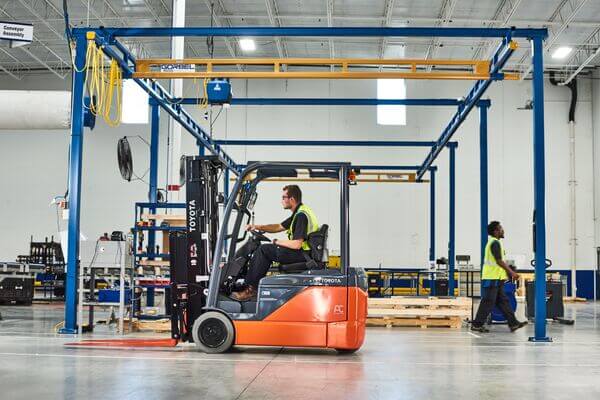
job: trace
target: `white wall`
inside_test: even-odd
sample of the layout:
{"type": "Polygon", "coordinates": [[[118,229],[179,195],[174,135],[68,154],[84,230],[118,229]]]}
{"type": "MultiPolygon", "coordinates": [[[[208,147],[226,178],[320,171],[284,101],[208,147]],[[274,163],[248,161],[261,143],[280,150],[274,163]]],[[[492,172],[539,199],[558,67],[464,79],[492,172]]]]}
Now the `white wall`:
{"type": "MultiPolygon", "coordinates": [[[[10,260],[27,250],[29,234],[39,238],[56,233],[56,216],[48,204],[51,198],[65,191],[69,132],[4,133],[0,133],[1,186],[5,194],[0,200],[1,225],[0,260],[10,260]]],[[[377,127],[375,107],[284,107],[254,106],[226,109],[214,126],[215,137],[224,138],[401,140],[431,140],[437,137],[454,112],[452,108],[417,107],[408,109],[406,127],[377,127]]],[[[489,117],[490,218],[502,221],[507,232],[506,245],[509,253],[519,256],[524,264],[531,258],[532,168],[532,111],[517,111],[531,95],[530,82],[495,83],[487,93],[492,101],[489,117]]],[[[351,219],[352,263],[365,266],[422,266],[428,255],[428,184],[363,184],[351,189],[351,219]]],[[[133,221],[133,202],[146,200],[147,187],[140,183],[127,183],[121,180],[116,163],[116,143],[119,136],[140,134],[148,139],[150,126],[126,125],[111,130],[101,123],[85,137],[82,213],[82,231],[93,238],[106,231],[129,229],[133,221]]],[[[568,114],[569,90],[548,85],[546,89],[546,130],[548,257],[560,268],[569,268],[568,114]]],[[[477,262],[479,251],[479,167],[478,118],[475,110],[454,138],[460,142],[457,152],[457,254],[470,254],[477,262]]],[[[581,79],[577,112],[578,233],[578,268],[591,268],[595,262],[593,207],[593,168],[591,80],[581,79]]],[[[248,147],[227,150],[239,164],[249,160],[336,160],[364,164],[420,164],[426,153],[426,149],[334,148],[264,148],[248,147]]],[[[235,81],[234,94],[241,97],[376,97],[374,81],[235,81]]],[[[337,248],[338,192],[332,184],[303,184],[306,203],[314,208],[320,220],[332,226],[332,247],[337,248]]],[[[438,160],[437,221],[438,228],[436,252],[439,257],[447,251],[448,225],[448,157],[445,151],[438,160]]],[[[461,97],[472,84],[468,82],[408,81],[408,97],[461,97]]],[[[264,186],[256,211],[257,222],[282,220],[286,215],[279,207],[280,185],[272,183],[264,186]]],[[[19,82],[5,78],[0,79],[0,89],[65,89],[69,84],[41,74],[19,82]]],[[[141,142],[130,139],[134,147],[134,166],[137,173],[146,171],[148,150],[141,142]]],[[[185,134],[183,148],[189,155],[197,152],[193,139],[185,134]]],[[[160,178],[164,185],[166,149],[162,143],[160,178]]],[[[200,121],[202,111],[189,107],[200,121]]],[[[185,94],[193,96],[194,88],[188,87],[185,94]]],[[[166,128],[160,133],[164,143],[166,128]]]]}

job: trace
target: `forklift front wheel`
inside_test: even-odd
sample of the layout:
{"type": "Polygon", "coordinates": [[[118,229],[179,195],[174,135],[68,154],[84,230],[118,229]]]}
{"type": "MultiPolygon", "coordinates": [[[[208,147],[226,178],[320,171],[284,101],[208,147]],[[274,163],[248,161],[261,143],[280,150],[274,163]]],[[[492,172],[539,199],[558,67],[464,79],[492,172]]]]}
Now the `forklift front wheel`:
{"type": "Polygon", "coordinates": [[[227,351],[233,346],[235,335],[235,329],[230,319],[225,315],[219,312],[213,311],[207,311],[197,318],[193,325],[192,333],[194,342],[199,350],[208,353],[222,353],[227,351]]]}

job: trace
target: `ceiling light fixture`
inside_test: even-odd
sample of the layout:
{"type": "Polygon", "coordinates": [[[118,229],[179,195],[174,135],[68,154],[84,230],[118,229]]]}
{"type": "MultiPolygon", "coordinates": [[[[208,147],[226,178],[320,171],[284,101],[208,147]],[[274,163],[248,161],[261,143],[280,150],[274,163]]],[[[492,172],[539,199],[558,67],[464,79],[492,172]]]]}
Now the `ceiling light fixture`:
{"type": "Polygon", "coordinates": [[[239,40],[239,43],[241,50],[246,51],[255,51],[256,49],[256,44],[254,40],[249,38],[244,38],[239,40]]]}
{"type": "Polygon", "coordinates": [[[563,59],[571,53],[572,49],[571,47],[561,46],[563,47],[558,47],[552,54],[552,58],[557,59],[563,59]]]}

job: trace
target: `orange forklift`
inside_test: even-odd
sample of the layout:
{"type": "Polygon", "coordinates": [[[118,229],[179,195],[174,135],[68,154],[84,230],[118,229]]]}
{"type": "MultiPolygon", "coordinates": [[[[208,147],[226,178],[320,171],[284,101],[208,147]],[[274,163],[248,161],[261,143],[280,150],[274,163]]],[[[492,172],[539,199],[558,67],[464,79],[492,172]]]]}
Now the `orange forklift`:
{"type": "Polygon", "coordinates": [[[209,353],[222,353],[237,345],[333,348],[342,353],[353,352],[359,349],[364,341],[367,310],[367,279],[363,269],[351,267],[349,260],[349,186],[354,173],[350,163],[314,162],[252,162],[239,174],[219,220],[219,203],[224,203],[217,184],[226,167],[215,157],[211,156],[186,157],[185,171],[187,231],[171,233],[170,240],[171,294],[171,336],[175,341],[193,341],[200,350],[209,353]],[[299,172],[307,172],[310,178],[325,179],[339,183],[340,201],[340,267],[330,268],[327,264],[327,246],[328,226],[324,225],[308,237],[311,247],[311,253],[305,262],[284,265],[272,266],[273,273],[260,281],[256,298],[243,302],[230,299],[230,294],[241,286],[252,254],[262,242],[270,240],[260,232],[246,232],[244,227],[249,223],[257,196],[257,188],[262,181],[272,178],[279,180],[298,177],[299,172]]]}

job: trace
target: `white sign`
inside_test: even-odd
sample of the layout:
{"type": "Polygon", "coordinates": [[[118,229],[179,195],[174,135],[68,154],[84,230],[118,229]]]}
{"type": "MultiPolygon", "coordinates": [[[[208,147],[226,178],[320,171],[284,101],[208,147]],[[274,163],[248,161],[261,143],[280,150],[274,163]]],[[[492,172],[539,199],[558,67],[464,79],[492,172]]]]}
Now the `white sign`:
{"type": "Polygon", "coordinates": [[[33,41],[33,25],[29,24],[16,23],[12,22],[0,22],[0,39],[22,42],[26,42],[27,43],[33,41]]]}
{"type": "Polygon", "coordinates": [[[161,72],[195,72],[195,65],[193,64],[163,64],[160,66],[161,72]]]}

